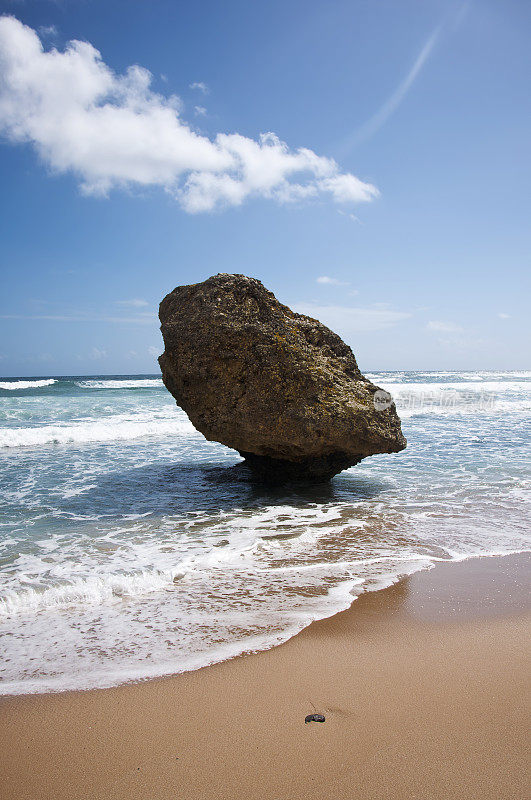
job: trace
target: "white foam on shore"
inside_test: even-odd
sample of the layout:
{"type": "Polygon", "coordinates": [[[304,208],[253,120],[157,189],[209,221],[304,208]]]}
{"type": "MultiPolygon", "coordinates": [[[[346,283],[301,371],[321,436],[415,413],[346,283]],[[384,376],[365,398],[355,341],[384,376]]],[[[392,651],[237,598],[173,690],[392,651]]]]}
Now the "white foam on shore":
{"type": "Polygon", "coordinates": [[[11,695],[53,693],[75,690],[85,690],[97,688],[107,688],[127,683],[141,682],[150,679],[193,671],[243,655],[265,651],[286,642],[316,620],[330,617],[348,608],[359,595],[354,593],[354,589],[363,582],[357,580],[348,580],[330,589],[318,613],[307,609],[282,630],[270,631],[259,634],[249,634],[239,641],[229,641],[213,646],[206,652],[194,655],[190,654],[184,659],[177,657],[149,665],[145,664],[138,668],[109,665],[103,668],[92,668],[90,673],[35,677],[27,679],[6,681],[0,684],[0,695],[11,695]]]}
{"type": "Polygon", "coordinates": [[[477,553],[446,558],[420,556],[405,560],[389,571],[380,573],[368,579],[357,577],[345,579],[329,588],[325,595],[312,602],[312,597],[284,620],[281,628],[272,627],[259,633],[248,633],[239,639],[213,643],[202,652],[175,653],[172,657],[157,661],[132,664],[110,662],[90,667],[88,671],[79,666],[70,672],[67,667],[62,674],[47,674],[37,677],[34,673],[23,679],[0,682],[0,694],[11,695],[57,692],[103,688],[192,671],[242,655],[268,650],[290,639],[315,621],[331,617],[349,608],[362,593],[383,590],[417,572],[433,568],[437,562],[454,562],[481,557],[497,557],[530,550],[477,553]]]}
{"type": "Polygon", "coordinates": [[[0,617],[31,613],[47,609],[65,608],[76,605],[95,605],[107,603],[122,598],[138,598],[150,593],[160,591],[170,586],[176,576],[183,573],[177,568],[174,572],[165,573],[155,570],[147,570],[129,574],[110,574],[98,576],[91,576],[41,590],[30,588],[18,592],[6,591],[0,599],[0,617]]]}
{"type": "Polygon", "coordinates": [[[280,629],[273,629],[259,633],[249,633],[239,640],[217,643],[202,653],[189,653],[184,659],[178,656],[153,664],[144,664],[134,667],[120,666],[110,663],[104,667],[91,668],[90,672],[70,673],[55,676],[47,674],[37,678],[33,675],[27,679],[0,682],[0,694],[12,695],[57,692],[109,687],[174,674],[180,674],[215,664],[237,656],[268,650],[290,639],[314,621],[327,618],[347,609],[363,590],[363,580],[359,578],[345,580],[329,589],[319,600],[319,605],[310,602],[293,614],[289,622],[280,629]]]}
{"type": "Polygon", "coordinates": [[[40,388],[50,386],[58,382],[56,379],[43,379],[41,380],[22,380],[6,381],[0,382],[0,389],[7,390],[20,390],[40,388]]]}

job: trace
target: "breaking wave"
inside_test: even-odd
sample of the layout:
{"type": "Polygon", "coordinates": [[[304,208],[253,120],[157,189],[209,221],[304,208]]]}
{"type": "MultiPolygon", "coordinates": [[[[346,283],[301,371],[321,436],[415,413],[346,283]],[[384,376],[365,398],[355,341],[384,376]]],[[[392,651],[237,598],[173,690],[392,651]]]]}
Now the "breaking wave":
{"type": "Polygon", "coordinates": [[[142,389],[165,388],[161,378],[146,378],[144,379],[125,379],[121,380],[113,379],[100,379],[96,380],[90,379],[74,382],[79,388],[88,389],[122,390],[125,389],[142,389]]]}
{"type": "Polygon", "coordinates": [[[23,390],[41,388],[53,385],[59,382],[55,379],[42,379],[40,380],[20,380],[4,381],[0,382],[0,389],[7,390],[23,390]]]}
{"type": "Polygon", "coordinates": [[[200,436],[184,414],[175,414],[170,418],[164,418],[160,420],[145,419],[139,422],[133,418],[125,419],[119,415],[105,419],[84,421],[66,425],[47,425],[19,428],[0,428],[0,448],[29,447],[75,443],[79,444],[130,440],[147,437],[182,436],[200,436]]]}

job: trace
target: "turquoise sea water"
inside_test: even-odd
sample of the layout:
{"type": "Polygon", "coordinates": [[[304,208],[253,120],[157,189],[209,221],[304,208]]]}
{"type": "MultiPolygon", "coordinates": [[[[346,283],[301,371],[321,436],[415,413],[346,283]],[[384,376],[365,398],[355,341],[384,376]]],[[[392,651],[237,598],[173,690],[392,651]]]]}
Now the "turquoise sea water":
{"type": "Polygon", "coordinates": [[[347,607],[361,591],[376,589],[439,560],[530,550],[531,426],[531,372],[392,372],[367,375],[394,396],[408,442],[408,450],[396,455],[371,457],[323,486],[269,489],[244,482],[226,468],[241,460],[233,450],[205,441],[176,406],[158,376],[97,376],[0,380],[0,693],[21,693],[101,686],[192,669],[242,652],[271,647],[313,621],[347,607]]]}

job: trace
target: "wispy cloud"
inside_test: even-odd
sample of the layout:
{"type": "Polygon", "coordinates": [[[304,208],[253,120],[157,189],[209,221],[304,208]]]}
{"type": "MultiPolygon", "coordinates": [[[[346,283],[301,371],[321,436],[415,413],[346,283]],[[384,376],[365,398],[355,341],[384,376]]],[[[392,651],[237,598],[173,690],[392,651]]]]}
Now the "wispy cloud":
{"type": "Polygon", "coordinates": [[[401,104],[414,83],[431,54],[441,34],[441,26],[438,26],[423,44],[412,66],[406,75],[393,92],[374,115],[351,135],[342,142],[337,149],[339,155],[344,156],[356,145],[370,138],[382,127],[401,104]]]}
{"type": "Polygon", "coordinates": [[[390,328],[411,317],[411,313],[384,308],[358,308],[335,305],[321,305],[310,303],[299,303],[294,305],[294,311],[317,319],[327,325],[333,330],[337,330],[345,334],[376,331],[390,328]]]}
{"type": "Polygon", "coordinates": [[[152,313],[145,313],[132,317],[127,317],[107,315],[94,315],[81,313],[63,314],[0,314],[0,319],[9,320],[37,320],[72,323],[101,322],[115,324],[152,325],[157,323],[156,315],[152,313]]]}
{"type": "Polygon", "coordinates": [[[206,116],[207,114],[207,110],[206,108],[202,106],[197,105],[195,106],[194,107],[194,114],[197,116],[206,116]]]}
{"type": "Polygon", "coordinates": [[[121,300],[115,301],[115,304],[121,306],[139,308],[148,306],[150,304],[146,300],[138,298],[131,298],[133,299],[121,300]]]}
{"type": "Polygon", "coordinates": [[[510,315],[507,313],[503,312],[499,312],[497,315],[499,318],[504,320],[510,318],[510,315]]]}
{"type": "Polygon", "coordinates": [[[58,32],[56,26],[52,24],[47,26],[41,26],[37,29],[40,35],[46,37],[56,37],[58,32]]]}
{"type": "Polygon", "coordinates": [[[342,209],[338,209],[338,213],[343,216],[345,216],[349,219],[361,225],[365,225],[364,224],[355,214],[343,211],[342,209]]]}
{"type": "Polygon", "coordinates": [[[426,326],[428,330],[433,332],[440,333],[463,333],[463,327],[453,322],[441,321],[429,321],[426,326]]]}
{"type": "Polygon", "coordinates": [[[427,322],[426,329],[435,335],[437,343],[443,348],[464,353],[470,351],[474,351],[485,344],[483,339],[479,338],[469,331],[465,330],[462,326],[454,322],[448,321],[434,321],[427,322]]]}
{"type": "Polygon", "coordinates": [[[447,349],[454,353],[458,351],[463,353],[470,352],[474,352],[481,348],[486,344],[485,339],[467,334],[457,334],[442,336],[437,339],[437,342],[442,348],[447,349]]]}
{"type": "Polygon", "coordinates": [[[189,86],[190,89],[197,90],[201,92],[205,95],[209,93],[209,87],[203,82],[200,81],[196,82],[192,82],[189,86]]]}
{"type": "Polygon", "coordinates": [[[348,286],[349,282],[342,281],[336,278],[330,276],[321,276],[317,277],[316,282],[320,284],[323,284],[337,286],[348,286]]]}
{"type": "Polygon", "coordinates": [[[89,42],[71,41],[63,52],[55,48],[45,52],[36,32],[13,17],[3,16],[0,21],[0,132],[13,143],[31,143],[47,166],[57,173],[71,173],[80,177],[82,192],[104,196],[112,189],[134,187],[160,187],[174,196],[184,210],[190,213],[206,212],[229,206],[237,206],[252,197],[262,197],[284,203],[325,196],[338,204],[369,201],[378,196],[378,189],[349,173],[342,173],[334,159],[320,156],[308,148],[291,149],[273,133],[265,133],[254,139],[235,133],[218,133],[213,140],[198,133],[180,117],[180,99],[155,93],[151,87],[152,75],[147,69],[134,65],[120,75],[105,64],[99,52],[89,42]]]}
{"type": "Polygon", "coordinates": [[[407,73],[389,97],[385,100],[376,113],[352,134],[344,139],[336,149],[338,156],[343,157],[355,146],[373,136],[387,121],[398,108],[403,101],[431,56],[445,29],[458,29],[470,8],[470,0],[465,0],[456,6],[452,5],[441,22],[426,39],[407,73]]]}

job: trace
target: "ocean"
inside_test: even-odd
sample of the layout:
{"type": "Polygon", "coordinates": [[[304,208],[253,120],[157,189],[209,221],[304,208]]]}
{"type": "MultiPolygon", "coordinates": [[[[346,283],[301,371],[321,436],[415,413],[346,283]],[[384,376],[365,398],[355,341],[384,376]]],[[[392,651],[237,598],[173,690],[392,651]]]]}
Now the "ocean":
{"type": "Polygon", "coordinates": [[[241,461],[237,453],[201,437],[156,376],[83,376],[0,380],[0,694],[16,694],[102,687],[195,669],[243,653],[269,648],[291,637],[309,623],[347,608],[361,592],[379,589],[439,561],[531,550],[531,372],[367,372],[369,379],[393,394],[409,446],[402,454],[372,456],[323,485],[268,489],[245,481],[229,467],[241,461]]]}

